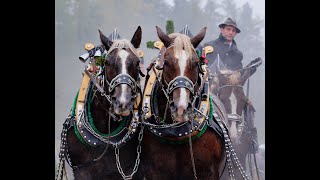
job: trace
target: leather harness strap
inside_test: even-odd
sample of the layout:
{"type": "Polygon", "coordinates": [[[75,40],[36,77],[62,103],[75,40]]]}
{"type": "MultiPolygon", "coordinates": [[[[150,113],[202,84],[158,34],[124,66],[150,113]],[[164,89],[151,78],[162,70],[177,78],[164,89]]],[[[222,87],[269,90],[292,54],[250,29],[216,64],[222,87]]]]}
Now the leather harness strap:
{"type": "MultiPolygon", "coordinates": [[[[90,83],[90,78],[87,74],[83,74],[83,78],[81,86],[79,92],[77,101],[75,114],[76,116],[76,123],[78,124],[80,120],[81,116],[84,111],[84,104],[89,83],[90,83]]],[[[89,63],[88,68],[89,69],[93,68],[92,67],[89,63]]],[[[87,70],[86,68],[85,72],[87,70]]]]}
{"type": "Polygon", "coordinates": [[[167,49],[165,46],[163,46],[160,51],[158,57],[158,61],[155,62],[158,62],[156,66],[156,67],[158,70],[162,70],[163,69],[164,59],[164,55],[167,49]]]}
{"type": "Polygon", "coordinates": [[[101,94],[105,94],[105,91],[103,89],[92,75],[86,68],[85,72],[86,74],[94,84],[101,93],[101,94]]]}

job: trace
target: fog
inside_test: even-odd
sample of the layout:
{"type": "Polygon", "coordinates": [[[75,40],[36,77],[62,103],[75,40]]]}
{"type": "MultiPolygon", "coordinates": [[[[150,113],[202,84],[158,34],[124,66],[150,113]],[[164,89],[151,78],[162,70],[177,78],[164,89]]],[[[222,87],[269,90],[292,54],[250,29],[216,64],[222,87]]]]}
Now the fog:
{"type": "Polygon", "coordinates": [[[167,20],[173,20],[175,31],[180,31],[185,25],[189,26],[190,31],[194,34],[198,33],[203,27],[207,26],[207,33],[201,44],[219,37],[219,30],[218,25],[223,22],[229,17],[237,21],[238,27],[242,30],[235,38],[239,49],[244,53],[243,66],[247,65],[250,61],[258,57],[263,58],[263,64],[259,66],[256,73],[250,77],[250,91],[249,98],[252,102],[256,110],[256,115],[255,124],[258,130],[258,138],[259,144],[264,144],[265,140],[265,39],[264,33],[265,29],[264,0],[256,1],[233,0],[163,0],[55,0],[55,136],[56,158],[59,152],[60,140],[60,135],[62,128],[62,124],[69,113],[73,103],[76,94],[80,86],[84,69],[84,64],[79,60],[79,56],[85,53],[84,46],[85,42],[90,42],[96,45],[100,44],[98,29],[108,36],[116,27],[122,38],[131,39],[139,24],[142,28],[142,39],[140,48],[144,53],[145,68],[150,62],[150,60],[158,54],[158,50],[154,49],[149,49],[145,46],[147,41],[151,41],[158,40],[155,26],[158,26],[165,30],[167,20]]]}

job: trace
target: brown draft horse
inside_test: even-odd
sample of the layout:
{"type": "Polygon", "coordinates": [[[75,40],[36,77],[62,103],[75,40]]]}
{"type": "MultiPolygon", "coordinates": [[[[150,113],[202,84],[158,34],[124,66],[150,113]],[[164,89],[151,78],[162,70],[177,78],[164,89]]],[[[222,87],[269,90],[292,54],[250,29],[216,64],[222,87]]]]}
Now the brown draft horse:
{"type": "Polygon", "coordinates": [[[134,103],[138,103],[137,99],[142,95],[140,87],[139,72],[140,71],[139,62],[140,61],[137,50],[141,42],[142,31],[140,25],[135,32],[131,40],[121,39],[110,40],[99,30],[101,42],[105,51],[105,58],[98,75],[92,78],[86,94],[83,113],[78,115],[79,121],[73,116],[79,112],[73,110],[73,115],[69,116],[69,121],[64,124],[66,127],[62,133],[62,153],[72,169],[74,178],[78,180],[91,180],[112,179],[117,180],[126,178],[130,179],[132,174],[133,179],[142,179],[142,175],[139,171],[140,153],[140,144],[141,140],[138,136],[139,130],[135,121],[138,115],[133,113],[134,107],[134,103]]]}
{"type": "Polygon", "coordinates": [[[198,34],[191,38],[183,34],[175,33],[167,35],[158,27],[156,27],[158,36],[164,46],[160,49],[159,60],[156,65],[151,64],[148,69],[152,69],[152,73],[156,73],[156,79],[152,88],[151,94],[148,95],[149,83],[154,83],[150,80],[146,80],[142,109],[146,112],[143,124],[147,127],[144,131],[142,150],[141,166],[147,180],[175,180],[179,179],[184,180],[197,178],[202,180],[213,179],[217,180],[225,163],[225,150],[223,136],[219,135],[212,127],[213,118],[205,119],[201,124],[193,119],[203,117],[197,113],[208,107],[211,114],[212,108],[205,106],[199,105],[202,98],[207,96],[202,96],[205,78],[202,78],[199,57],[194,49],[204,38],[206,31],[206,27],[201,30],[198,34]]]}
{"type": "MultiPolygon", "coordinates": [[[[262,61],[260,58],[258,58],[252,61],[244,68],[239,70],[233,71],[226,68],[220,60],[219,57],[214,63],[210,69],[214,75],[210,84],[210,90],[213,94],[217,95],[223,104],[226,111],[228,117],[228,121],[224,123],[226,123],[229,130],[230,138],[237,155],[241,164],[245,171],[246,169],[246,159],[251,151],[252,152],[254,136],[258,135],[254,126],[254,113],[255,111],[251,103],[247,99],[243,89],[243,86],[248,79],[255,71],[257,66],[261,65],[262,61]]],[[[244,178],[238,170],[234,170],[236,180],[244,178]]],[[[228,179],[226,171],[221,179],[228,179]]],[[[247,171],[247,175],[252,173],[247,171]]]]}

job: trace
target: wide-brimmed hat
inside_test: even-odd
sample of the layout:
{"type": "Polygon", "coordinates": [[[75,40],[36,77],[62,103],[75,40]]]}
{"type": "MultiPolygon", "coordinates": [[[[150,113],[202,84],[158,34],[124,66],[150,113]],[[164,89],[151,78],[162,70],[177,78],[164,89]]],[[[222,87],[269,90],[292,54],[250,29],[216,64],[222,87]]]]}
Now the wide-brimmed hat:
{"type": "Polygon", "coordinates": [[[225,22],[219,25],[219,28],[222,28],[227,25],[230,26],[232,26],[236,28],[236,32],[239,33],[241,32],[239,28],[237,26],[236,22],[234,21],[230,18],[228,18],[225,22]]]}

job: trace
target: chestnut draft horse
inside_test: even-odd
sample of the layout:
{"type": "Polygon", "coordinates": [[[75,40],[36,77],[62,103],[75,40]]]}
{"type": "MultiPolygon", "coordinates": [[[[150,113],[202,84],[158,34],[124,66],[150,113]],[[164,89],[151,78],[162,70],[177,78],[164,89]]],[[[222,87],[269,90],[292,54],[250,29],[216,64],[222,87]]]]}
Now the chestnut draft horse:
{"type": "MultiPolygon", "coordinates": [[[[248,101],[243,88],[244,84],[253,73],[256,72],[256,68],[262,63],[262,58],[257,58],[253,60],[245,67],[241,69],[233,71],[226,68],[218,56],[216,61],[212,65],[210,68],[210,72],[214,75],[210,83],[210,92],[216,95],[220,99],[223,104],[227,114],[227,121],[225,122],[229,130],[230,138],[241,165],[246,171],[246,158],[248,158],[248,166],[251,170],[246,173],[253,175],[253,169],[252,165],[255,165],[257,169],[257,166],[254,148],[259,146],[255,140],[257,137],[257,132],[254,126],[254,115],[255,111],[250,101],[248,101]],[[254,164],[251,159],[252,154],[254,158],[255,162],[254,164]]],[[[239,172],[240,171],[235,171],[235,179],[241,179],[245,176],[239,172]]],[[[226,172],[222,177],[222,179],[228,179],[226,172]]],[[[254,174],[259,174],[258,169],[256,173],[255,171],[254,174]]]]}
{"type": "Polygon", "coordinates": [[[158,27],[156,27],[158,36],[162,42],[158,41],[155,44],[161,49],[157,60],[150,64],[145,84],[142,108],[142,127],[146,126],[142,143],[142,147],[141,168],[147,180],[175,180],[179,179],[183,180],[196,178],[204,180],[211,179],[218,180],[225,163],[225,146],[223,128],[218,123],[216,119],[213,115],[217,110],[213,109],[214,104],[208,93],[208,75],[206,71],[206,65],[201,61],[195,48],[204,38],[206,31],[206,27],[201,30],[198,34],[191,38],[184,34],[178,33],[167,35],[158,27]]]}
{"type": "Polygon", "coordinates": [[[65,121],[61,135],[61,147],[59,157],[60,159],[58,168],[57,179],[61,179],[63,175],[64,163],[66,159],[71,168],[75,179],[81,180],[122,179],[143,179],[142,175],[139,170],[142,134],[138,127],[139,119],[138,111],[140,107],[140,101],[142,93],[140,86],[140,77],[141,73],[139,65],[140,57],[137,49],[141,42],[142,31],[140,25],[135,32],[131,40],[112,38],[112,41],[108,38],[99,30],[101,42],[104,44],[89,51],[90,58],[99,51],[104,52],[100,58],[91,58],[89,63],[85,71],[83,80],[72,109],[71,114],[65,121]]]}

